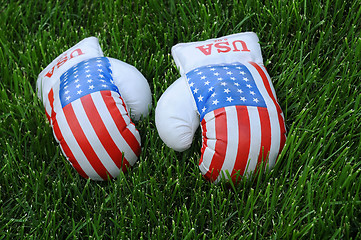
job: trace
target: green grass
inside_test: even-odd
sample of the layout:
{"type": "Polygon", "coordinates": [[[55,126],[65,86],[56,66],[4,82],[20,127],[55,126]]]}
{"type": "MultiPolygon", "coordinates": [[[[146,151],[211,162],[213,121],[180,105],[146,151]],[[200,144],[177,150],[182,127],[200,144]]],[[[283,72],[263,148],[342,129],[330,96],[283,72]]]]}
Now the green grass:
{"type": "Polygon", "coordinates": [[[360,0],[306,1],[221,1],[87,1],[92,3],[65,1],[46,1],[4,1],[0,8],[0,239],[239,239],[361,239],[361,162],[361,4],[360,0]],[[42,105],[35,93],[37,75],[59,54],[85,37],[98,36],[105,55],[125,61],[137,67],[148,80],[153,93],[154,105],[166,88],[180,76],[169,53],[171,47],[180,42],[203,40],[243,31],[254,31],[259,35],[265,64],[272,77],[278,98],[285,115],[288,134],[286,145],[274,169],[253,179],[243,179],[238,186],[213,185],[203,180],[198,167],[201,143],[199,130],[191,148],[183,153],[177,153],[165,146],[157,134],[154,122],[154,107],[149,118],[135,124],[141,133],[143,149],[140,159],[131,171],[110,182],[95,182],[82,179],[63,157],[45,117],[42,105]]]}

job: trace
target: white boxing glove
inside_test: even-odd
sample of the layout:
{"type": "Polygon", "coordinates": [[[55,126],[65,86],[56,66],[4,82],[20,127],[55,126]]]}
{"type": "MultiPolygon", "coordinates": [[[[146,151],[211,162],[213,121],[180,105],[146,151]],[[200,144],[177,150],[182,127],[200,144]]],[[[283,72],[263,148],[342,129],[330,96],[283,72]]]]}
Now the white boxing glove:
{"type": "Polygon", "coordinates": [[[168,146],[178,151],[182,151],[190,147],[195,131],[200,123],[202,130],[202,146],[199,167],[204,177],[213,182],[218,182],[221,178],[230,176],[231,180],[236,182],[238,177],[255,170],[262,161],[268,162],[269,167],[273,167],[278,155],[282,151],[286,138],[286,133],[283,113],[277,101],[276,94],[269,76],[264,66],[257,34],[250,32],[246,32],[200,42],[184,43],[178,44],[172,48],[172,54],[182,76],[166,90],[158,101],[155,116],[156,126],[160,137],[168,146]]]}
{"type": "Polygon", "coordinates": [[[54,136],[59,143],[64,155],[81,176],[95,180],[104,180],[117,177],[121,170],[126,171],[127,167],[133,165],[139,157],[141,149],[140,135],[130,118],[128,111],[130,111],[134,119],[139,119],[142,115],[147,116],[151,103],[151,93],[147,81],[135,67],[115,59],[104,57],[97,38],[91,37],[83,40],[59,56],[39,74],[37,82],[38,96],[43,102],[48,119],[53,129],[54,136]]]}

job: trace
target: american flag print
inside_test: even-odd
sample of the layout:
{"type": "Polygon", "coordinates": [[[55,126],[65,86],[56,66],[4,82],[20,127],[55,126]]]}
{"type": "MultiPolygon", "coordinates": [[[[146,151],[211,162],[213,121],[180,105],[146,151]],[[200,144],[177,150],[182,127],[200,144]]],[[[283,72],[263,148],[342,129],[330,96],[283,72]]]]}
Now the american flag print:
{"type": "Polygon", "coordinates": [[[220,181],[222,177],[230,178],[234,181],[245,173],[254,171],[261,161],[268,161],[270,168],[274,164],[285,143],[286,133],[283,113],[276,99],[276,95],[268,74],[264,66],[251,62],[247,63],[220,64],[201,67],[193,70],[186,74],[186,78],[194,99],[200,118],[202,130],[202,147],[199,168],[206,179],[216,182],[220,181]]]}
{"type": "Polygon", "coordinates": [[[79,63],[69,69],[61,75],[59,84],[54,86],[50,91],[48,96],[52,111],[50,118],[55,138],[57,139],[64,154],[81,176],[95,180],[106,180],[118,176],[121,170],[126,171],[127,167],[133,165],[139,156],[140,152],[140,136],[130,118],[123,100],[116,85],[114,84],[111,65],[108,58],[102,57],[85,60],[79,63]]]}

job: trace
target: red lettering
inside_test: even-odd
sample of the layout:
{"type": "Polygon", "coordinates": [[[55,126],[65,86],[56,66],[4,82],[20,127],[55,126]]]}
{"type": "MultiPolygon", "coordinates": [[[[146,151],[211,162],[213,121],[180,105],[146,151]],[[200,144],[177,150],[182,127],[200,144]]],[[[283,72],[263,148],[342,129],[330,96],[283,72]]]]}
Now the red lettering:
{"type": "Polygon", "coordinates": [[[241,51],[247,51],[247,52],[251,51],[247,48],[247,46],[245,42],[240,40],[237,40],[232,43],[234,48],[233,52],[234,51],[235,52],[240,51],[240,50],[237,48],[236,43],[241,43],[242,49],[241,51]]]}
{"type": "Polygon", "coordinates": [[[229,46],[228,48],[229,43],[227,42],[218,42],[220,43],[217,43],[214,45],[217,49],[217,51],[218,53],[225,52],[223,53],[228,52],[232,49],[229,46]]]}
{"type": "Polygon", "coordinates": [[[67,55],[62,56],[58,61],[56,65],[58,69],[59,68],[68,60],[67,55]]]}
{"type": "Polygon", "coordinates": [[[72,52],[71,51],[69,59],[66,52],[62,57],[61,55],[60,59],[57,62],[52,68],[45,76],[46,77],[51,78],[53,74],[55,69],[58,68],[59,68],[69,60],[73,58],[84,54],[80,48],[76,49],[72,52]]]}
{"type": "Polygon", "coordinates": [[[55,67],[55,64],[52,68],[45,76],[49,78],[53,75],[55,67]]]}
{"type": "Polygon", "coordinates": [[[74,57],[79,56],[83,54],[85,54],[80,50],[82,49],[75,49],[70,55],[70,59],[72,59],[74,57]],[[74,56],[73,54],[76,52],[78,54],[74,56]]]}
{"type": "Polygon", "coordinates": [[[207,46],[206,44],[207,48],[204,48],[204,44],[203,46],[195,47],[198,48],[203,54],[207,55],[210,55],[211,53],[211,49],[213,44],[207,44],[207,46]]]}
{"type": "MultiPolygon", "coordinates": [[[[215,40],[216,44],[215,42],[214,46],[217,50],[218,53],[225,53],[230,52],[233,48],[233,52],[237,52],[241,51],[245,52],[250,52],[245,42],[241,40],[236,40],[232,42],[232,46],[230,46],[229,42],[222,40],[215,40]],[[240,43],[242,48],[241,49],[241,50],[237,47],[237,43],[240,43]]],[[[211,55],[213,43],[209,44],[196,47],[197,48],[206,56],[211,55]]]]}

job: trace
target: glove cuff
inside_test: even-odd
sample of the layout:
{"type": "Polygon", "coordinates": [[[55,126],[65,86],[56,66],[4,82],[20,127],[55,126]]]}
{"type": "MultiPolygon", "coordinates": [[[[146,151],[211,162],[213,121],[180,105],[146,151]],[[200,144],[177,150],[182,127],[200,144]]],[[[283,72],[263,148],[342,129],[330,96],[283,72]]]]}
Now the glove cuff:
{"type": "Polygon", "coordinates": [[[172,55],[179,70],[181,75],[183,76],[190,71],[197,68],[211,64],[224,64],[238,62],[248,62],[250,61],[262,64],[263,62],[258,36],[252,32],[246,32],[226,36],[219,38],[211,39],[204,41],[178,44],[172,47],[172,55]]]}
{"type": "Polygon", "coordinates": [[[39,75],[37,81],[37,93],[39,98],[42,99],[45,108],[47,109],[46,102],[47,96],[50,90],[54,85],[59,80],[61,75],[71,67],[80,62],[84,60],[96,57],[102,57],[103,53],[101,49],[97,38],[93,37],[88,38],[84,39],[77,44],[72,47],[61,54],[46,67],[39,75]]]}

